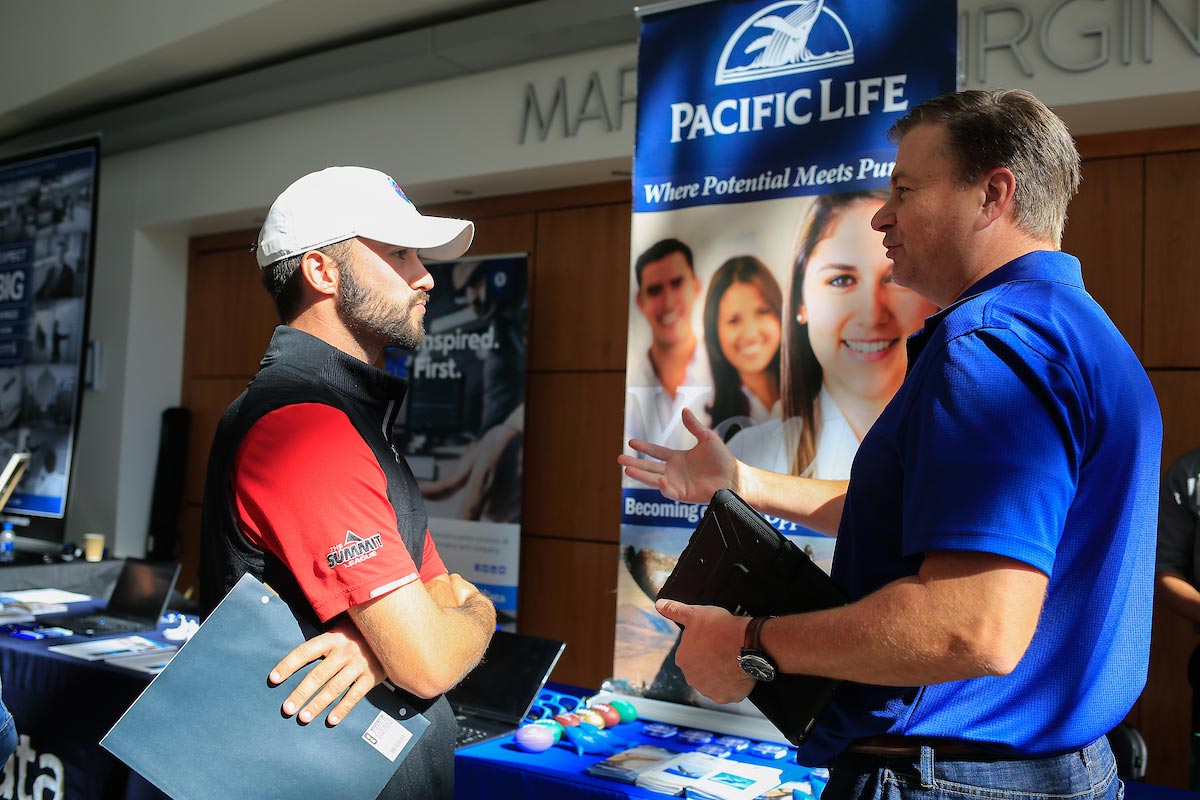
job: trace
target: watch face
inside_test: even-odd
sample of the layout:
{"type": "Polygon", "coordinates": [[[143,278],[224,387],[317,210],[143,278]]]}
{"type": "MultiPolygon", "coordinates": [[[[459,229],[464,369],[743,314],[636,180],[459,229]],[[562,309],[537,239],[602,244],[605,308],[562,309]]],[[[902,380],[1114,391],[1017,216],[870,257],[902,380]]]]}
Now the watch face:
{"type": "Polygon", "coordinates": [[[767,659],[760,655],[751,653],[740,655],[738,660],[743,670],[757,681],[768,682],[774,679],[776,672],[774,665],[767,659]]]}

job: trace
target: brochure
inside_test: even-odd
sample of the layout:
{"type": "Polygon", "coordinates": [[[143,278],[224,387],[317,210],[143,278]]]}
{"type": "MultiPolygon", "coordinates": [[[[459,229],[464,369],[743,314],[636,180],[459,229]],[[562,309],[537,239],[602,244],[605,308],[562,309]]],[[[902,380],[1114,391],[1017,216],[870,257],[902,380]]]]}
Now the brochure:
{"type": "Polygon", "coordinates": [[[89,661],[104,660],[122,656],[128,656],[151,652],[173,651],[178,649],[178,645],[161,643],[137,635],[50,646],[48,650],[61,654],[89,661]]]}
{"type": "Polygon", "coordinates": [[[637,776],[678,753],[677,752],[653,745],[640,745],[611,756],[587,767],[586,772],[597,777],[612,779],[631,784],[636,783],[637,776]]]}
{"type": "Polygon", "coordinates": [[[751,800],[780,784],[783,770],[713,756],[695,751],[678,755],[656,765],[637,776],[636,785],[649,790],[671,794],[680,794],[686,792],[686,796],[703,800],[751,800]]]}

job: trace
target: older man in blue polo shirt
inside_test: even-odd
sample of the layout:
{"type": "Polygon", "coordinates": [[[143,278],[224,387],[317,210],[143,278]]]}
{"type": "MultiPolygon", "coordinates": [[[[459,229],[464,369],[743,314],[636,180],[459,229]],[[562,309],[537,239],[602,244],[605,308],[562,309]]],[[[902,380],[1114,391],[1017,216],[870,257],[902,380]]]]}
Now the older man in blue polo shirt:
{"type": "Polygon", "coordinates": [[[732,488],[763,510],[803,521],[838,535],[832,574],[856,601],[838,610],[748,621],[716,608],[660,601],[660,612],[685,627],[677,660],[691,684],[719,703],[742,699],[754,685],[738,656],[754,652],[780,670],[847,680],[798,757],[803,764],[830,763],[832,775],[825,800],[967,796],[1117,796],[1121,786],[1104,734],[1122,720],[1144,686],[1149,652],[1161,418],[1147,375],[1120,333],[1083,288],[1080,262],[1059,250],[1067,206],[1079,183],[1079,157],[1065,125],[1031,94],[1019,91],[972,91],[938,97],[913,108],[891,131],[899,146],[889,202],[874,216],[897,280],[942,307],[909,342],[910,373],[860,446],[848,485],[761,473],[736,462],[694,418],[686,420],[701,442],[687,453],[635,443],[634,448],[664,463],[620,459],[631,476],[656,485],[670,496],[703,499],[721,485],[732,488]]]}

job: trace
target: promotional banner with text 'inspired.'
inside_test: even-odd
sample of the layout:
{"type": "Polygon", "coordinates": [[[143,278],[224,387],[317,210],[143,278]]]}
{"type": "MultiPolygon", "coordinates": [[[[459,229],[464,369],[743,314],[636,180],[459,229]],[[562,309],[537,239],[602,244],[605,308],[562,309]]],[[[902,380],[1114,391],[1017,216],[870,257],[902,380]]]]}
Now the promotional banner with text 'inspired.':
{"type": "MultiPolygon", "coordinates": [[[[955,3],[944,0],[902,3],[858,0],[749,0],[742,2],[667,3],[644,10],[639,52],[638,127],[634,162],[630,318],[625,435],[681,450],[697,443],[680,418],[685,407],[720,435],[738,459],[761,469],[827,479],[846,479],[859,442],[905,375],[905,340],[934,309],[928,302],[891,282],[891,265],[870,220],[886,198],[895,150],[887,129],[917,102],[955,89],[955,3]]],[[[677,502],[627,477],[622,490],[622,531],[614,678],[624,691],[682,703],[698,702],[673,663],[678,629],[654,611],[653,600],[704,511],[704,505],[677,502]]],[[[835,541],[782,520],[771,520],[828,571],[835,541]]]]}

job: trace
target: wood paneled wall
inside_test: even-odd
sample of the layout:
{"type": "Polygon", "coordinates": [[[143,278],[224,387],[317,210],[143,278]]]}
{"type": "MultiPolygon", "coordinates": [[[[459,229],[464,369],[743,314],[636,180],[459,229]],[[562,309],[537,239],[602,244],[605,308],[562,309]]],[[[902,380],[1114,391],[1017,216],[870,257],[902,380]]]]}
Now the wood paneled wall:
{"type": "MultiPolygon", "coordinates": [[[[475,219],[478,233],[472,254],[530,252],[529,343],[520,592],[520,630],[569,642],[554,679],[594,687],[611,673],[615,630],[615,598],[619,536],[619,473],[614,458],[620,450],[628,305],[630,208],[627,182],[446,205],[429,211],[475,219]]],[[[1063,248],[1081,257],[1087,287],[1112,317],[1150,372],[1164,415],[1164,465],[1200,440],[1200,324],[1191,241],[1200,225],[1200,127],[1081,138],[1085,182],[1071,210],[1063,248]]],[[[184,511],[184,584],[194,581],[204,464],[211,436],[222,410],[253,374],[276,319],[248,249],[255,231],[194,239],[190,251],[183,404],[194,412],[184,511]]],[[[1148,741],[1149,782],[1180,787],[1187,785],[1189,712],[1185,665],[1197,639],[1189,623],[1162,608],[1156,608],[1148,685],[1129,719],[1148,741]]]]}

